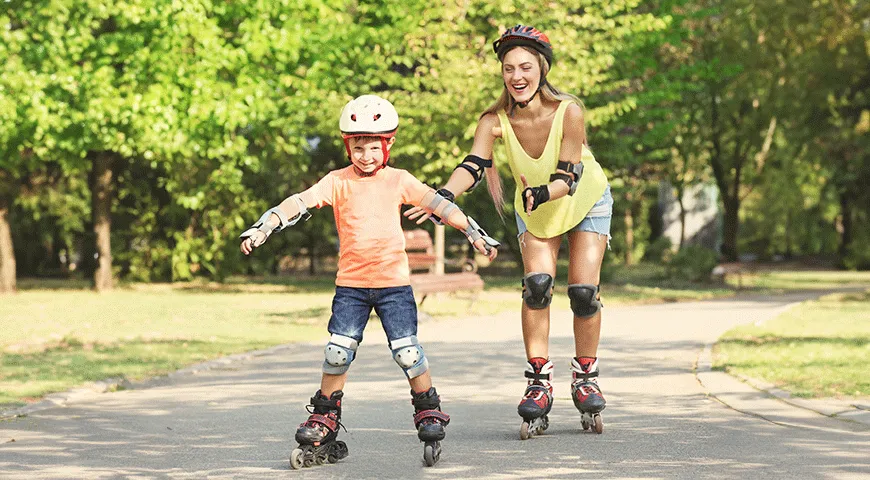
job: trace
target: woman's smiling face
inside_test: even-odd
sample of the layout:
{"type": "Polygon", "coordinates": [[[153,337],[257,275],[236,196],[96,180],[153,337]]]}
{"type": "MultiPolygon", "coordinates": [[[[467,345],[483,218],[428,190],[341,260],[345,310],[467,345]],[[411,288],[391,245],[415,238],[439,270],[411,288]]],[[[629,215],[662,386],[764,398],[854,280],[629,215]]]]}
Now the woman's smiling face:
{"type": "Polygon", "coordinates": [[[514,100],[519,103],[530,100],[538,88],[541,76],[541,70],[538,57],[524,48],[516,47],[506,53],[503,58],[502,65],[502,69],[503,81],[514,100]]]}

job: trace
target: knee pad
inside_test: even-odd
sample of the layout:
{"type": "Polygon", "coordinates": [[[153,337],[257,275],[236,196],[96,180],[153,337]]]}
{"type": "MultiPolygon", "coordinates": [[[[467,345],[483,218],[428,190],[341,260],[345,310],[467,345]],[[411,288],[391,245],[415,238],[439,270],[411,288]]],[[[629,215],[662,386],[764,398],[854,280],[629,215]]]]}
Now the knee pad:
{"type": "Polygon", "coordinates": [[[332,334],[329,342],[326,346],[324,352],[325,359],[323,366],[323,372],[328,374],[339,375],[347,372],[352,361],[354,360],[356,351],[358,347],[358,342],[352,338],[336,334],[332,334]]]}
{"type": "Polygon", "coordinates": [[[570,300],[571,309],[577,317],[587,318],[595,315],[603,305],[598,298],[599,286],[588,284],[574,284],[568,286],[568,296],[570,300]]]}
{"type": "Polygon", "coordinates": [[[422,347],[418,342],[417,337],[412,335],[412,336],[401,338],[390,342],[390,348],[392,352],[393,358],[396,362],[404,371],[408,379],[412,379],[424,373],[428,370],[428,361],[422,347]]]}
{"type": "Polygon", "coordinates": [[[545,273],[530,273],[523,278],[523,298],[526,304],[532,309],[543,309],[549,306],[552,298],[554,281],[553,277],[545,273]]]}

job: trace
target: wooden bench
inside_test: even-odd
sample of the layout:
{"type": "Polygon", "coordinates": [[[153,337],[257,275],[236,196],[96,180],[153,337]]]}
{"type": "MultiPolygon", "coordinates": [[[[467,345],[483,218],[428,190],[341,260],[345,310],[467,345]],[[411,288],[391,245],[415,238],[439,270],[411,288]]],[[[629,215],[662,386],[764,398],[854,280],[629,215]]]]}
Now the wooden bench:
{"type": "Polygon", "coordinates": [[[462,262],[463,272],[438,274],[434,273],[436,258],[433,241],[428,231],[417,228],[417,230],[405,231],[406,251],[408,256],[411,273],[410,279],[415,295],[420,297],[420,306],[429,294],[442,292],[465,291],[472,293],[472,302],[484,286],[484,281],[475,271],[473,261],[462,262]]]}

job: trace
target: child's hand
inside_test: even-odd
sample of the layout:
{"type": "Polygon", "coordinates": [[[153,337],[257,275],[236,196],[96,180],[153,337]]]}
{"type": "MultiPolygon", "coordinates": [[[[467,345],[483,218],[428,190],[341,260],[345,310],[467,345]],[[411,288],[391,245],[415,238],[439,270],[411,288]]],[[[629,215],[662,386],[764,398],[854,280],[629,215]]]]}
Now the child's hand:
{"type": "Polygon", "coordinates": [[[473,247],[480,253],[488,257],[489,260],[492,261],[496,258],[497,254],[497,248],[493,247],[489,247],[489,250],[487,250],[487,243],[482,237],[473,243],[473,247]]]}
{"type": "Polygon", "coordinates": [[[405,216],[411,220],[417,219],[416,224],[421,224],[431,217],[431,214],[422,207],[418,206],[415,206],[404,212],[404,216],[405,216]]]}
{"type": "Polygon", "coordinates": [[[266,239],[265,233],[258,231],[252,234],[252,236],[246,238],[241,242],[240,249],[243,254],[248,255],[256,248],[260,246],[266,239]]]}

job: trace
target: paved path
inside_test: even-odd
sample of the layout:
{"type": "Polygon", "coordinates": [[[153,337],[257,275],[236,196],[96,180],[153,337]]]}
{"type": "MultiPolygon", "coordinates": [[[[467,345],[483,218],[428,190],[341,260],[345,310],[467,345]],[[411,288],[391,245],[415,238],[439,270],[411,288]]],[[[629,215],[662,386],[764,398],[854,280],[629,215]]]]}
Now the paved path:
{"type": "Polygon", "coordinates": [[[602,347],[602,384],[608,399],[603,436],[581,432],[579,417],[569,398],[569,358],[572,353],[570,311],[554,312],[550,353],[556,364],[556,400],[547,434],[524,442],[517,439],[520,421],[515,406],[522,392],[524,360],[518,314],[423,323],[420,333],[433,367],[433,376],[452,419],[440,464],[433,468],[422,467],[422,447],[413,432],[407,383],[388,354],[385,339],[377,324],[371,324],[346,390],[344,422],[350,431],[339,436],[349,444],[350,456],[337,464],[292,471],[287,462],[294,427],[307,416],[303,407],[317,386],[323,345],[293,345],[218,368],[156,381],[150,387],[98,395],[0,423],[0,478],[511,478],[870,478],[870,432],[865,425],[826,417],[764,398],[752,389],[732,394],[731,403],[748,402],[756,408],[771,407],[777,416],[773,422],[754,414],[742,413],[709,396],[693,370],[704,347],[732,325],[770,319],[805,297],[796,296],[606,308],[602,347]]]}

